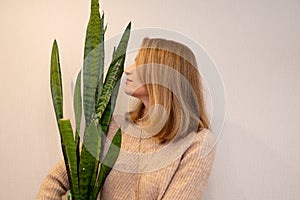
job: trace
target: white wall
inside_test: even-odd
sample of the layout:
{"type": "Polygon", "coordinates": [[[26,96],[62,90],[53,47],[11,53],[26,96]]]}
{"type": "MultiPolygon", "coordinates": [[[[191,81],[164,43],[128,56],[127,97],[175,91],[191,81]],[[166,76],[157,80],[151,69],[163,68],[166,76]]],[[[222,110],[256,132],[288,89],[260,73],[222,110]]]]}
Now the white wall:
{"type": "MultiPolygon", "coordinates": [[[[127,0],[102,0],[102,5],[108,24],[107,38],[120,33],[131,20],[133,29],[144,27],[160,27],[180,32],[203,46],[217,65],[224,82],[226,97],[226,119],[222,135],[218,145],[217,157],[204,199],[209,200],[280,200],[284,199],[293,200],[300,199],[300,149],[299,145],[300,87],[299,71],[300,61],[299,57],[300,47],[300,2],[296,0],[189,0],[185,1],[173,0],[127,0]]],[[[70,84],[82,62],[85,30],[89,15],[89,1],[79,0],[37,0],[21,1],[0,1],[0,85],[1,99],[0,140],[2,144],[0,148],[0,189],[0,199],[34,199],[42,181],[53,165],[62,158],[59,141],[49,89],[49,66],[50,52],[53,39],[57,38],[60,46],[61,60],[65,90],[65,114],[71,116],[70,84]]]]}

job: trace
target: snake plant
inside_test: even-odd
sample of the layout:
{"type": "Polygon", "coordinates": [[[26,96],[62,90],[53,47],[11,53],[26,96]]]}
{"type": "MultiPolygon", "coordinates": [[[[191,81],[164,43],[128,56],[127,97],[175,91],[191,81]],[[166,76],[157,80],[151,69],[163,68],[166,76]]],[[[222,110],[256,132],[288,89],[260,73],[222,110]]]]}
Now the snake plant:
{"type": "Polygon", "coordinates": [[[105,157],[101,163],[100,155],[102,150],[103,137],[107,134],[108,127],[114,110],[120,83],[120,79],[123,72],[126,51],[130,34],[131,23],[128,24],[117,47],[113,50],[112,60],[110,64],[105,79],[104,76],[104,37],[106,29],[104,25],[104,14],[100,15],[98,0],[91,0],[91,12],[86,34],[83,67],[78,74],[76,79],[73,104],[74,108],[76,129],[73,129],[71,124],[70,119],[65,119],[63,113],[63,96],[61,72],[58,46],[55,39],[53,43],[51,58],[50,81],[52,98],[58,126],[60,134],[62,150],[72,196],[72,200],[96,200],[106,178],[113,166],[118,156],[121,143],[121,129],[116,132],[111,144],[105,157]],[[82,141],[80,139],[80,130],[84,130],[82,141]],[[86,127],[80,127],[83,123],[86,127]],[[82,124],[82,118],[85,120],[82,124]]]}

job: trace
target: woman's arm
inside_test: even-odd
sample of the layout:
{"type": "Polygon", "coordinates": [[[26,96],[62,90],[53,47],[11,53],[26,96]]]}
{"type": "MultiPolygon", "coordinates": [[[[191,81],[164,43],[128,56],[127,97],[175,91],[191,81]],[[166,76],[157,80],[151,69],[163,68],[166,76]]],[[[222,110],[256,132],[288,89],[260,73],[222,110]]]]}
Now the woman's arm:
{"type": "Polygon", "coordinates": [[[39,191],[37,198],[37,200],[61,200],[63,195],[65,195],[70,188],[68,182],[68,178],[65,165],[63,160],[56,165],[46,177],[39,191]]]}
{"type": "Polygon", "coordinates": [[[201,200],[203,192],[207,184],[208,178],[211,171],[214,160],[215,154],[215,146],[210,149],[208,154],[203,157],[200,156],[200,152],[203,147],[205,142],[201,141],[196,141],[192,146],[187,149],[182,158],[179,166],[162,198],[164,200],[184,199],[189,200],[195,199],[196,200],[201,200]]]}

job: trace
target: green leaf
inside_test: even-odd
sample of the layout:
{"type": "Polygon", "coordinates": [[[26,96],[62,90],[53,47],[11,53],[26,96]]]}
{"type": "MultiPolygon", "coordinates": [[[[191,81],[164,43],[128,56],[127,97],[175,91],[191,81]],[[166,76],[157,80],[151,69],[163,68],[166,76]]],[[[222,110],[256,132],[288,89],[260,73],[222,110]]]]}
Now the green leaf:
{"type": "Polygon", "coordinates": [[[116,161],[118,157],[120,150],[122,140],[121,129],[119,128],[115,135],[109,148],[108,152],[105,157],[101,165],[100,171],[95,188],[90,199],[96,199],[98,194],[100,190],[103,185],[106,178],[110,172],[116,161]]]}
{"type": "Polygon", "coordinates": [[[76,125],[76,129],[77,133],[80,133],[80,127],[82,115],[82,105],[81,88],[81,69],[77,76],[75,87],[74,98],[73,102],[74,110],[76,125]]]}
{"type": "Polygon", "coordinates": [[[103,135],[104,135],[102,130],[99,126],[99,123],[98,126],[98,131],[99,131],[98,133],[101,139],[100,140],[98,144],[97,144],[98,146],[92,148],[98,148],[99,152],[97,152],[98,154],[96,158],[97,161],[95,161],[94,172],[93,170],[92,177],[90,183],[91,193],[89,197],[90,197],[90,200],[95,200],[96,198],[93,199],[92,196],[93,192],[94,194],[94,190],[96,183],[97,179],[100,165],[100,156],[102,148],[103,140],[102,141],[103,135]]]}
{"type": "Polygon", "coordinates": [[[130,21],[126,28],[122,36],[119,44],[113,56],[113,60],[114,60],[126,55],[126,51],[129,39],[131,27],[131,23],[130,21]]]}
{"type": "MultiPolygon", "coordinates": [[[[92,0],[91,5],[91,13],[87,29],[86,36],[84,53],[83,74],[83,102],[85,119],[87,126],[89,124],[93,114],[95,110],[95,104],[96,102],[95,95],[99,78],[103,76],[104,60],[104,46],[103,42],[104,38],[103,33],[103,18],[101,21],[99,10],[99,5],[98,0],[92,0]]],[[[101,81],[103,82],[103,77],[101,81]]]]}
{"type": "Polygon", "coordinates": [[[96,117],[101,120],[102,116],[102,115],[110,100],[113,90],[120,79],[122,75],[123,71],[127,47],[130,34],[131,24],[132,23],[129,23],[125,30],[123,34],[120,42],[113,56],[113,59],[108,70],[105,80],[102,92],[99,99],[99,102],[96,107],[96,117]]]}
{"type": "Polygon", "coordinates": [[[83,143],[79,168],[80,180],[80,198],[85,200],[88,199],[92,189],[91,185],[95,185],[91,181],[93,177],[93,172],[94,172],[99,160],[101,144],[101,138],[99,133],[98,122],[97,120],[92,120],[91,122],[85,131],[83,143]]]}
{"type": "MultiPolygon", "coordinates": [[[[119,80],[116,85],[112,93],[112,95],[110,99],[108,104],[107,105],[101,118],[100,123],[102,129],[106,136],[107,132],[107,130],[112,117],[114,111],[117,98],[120,84],[120,80],[119,80]]],[[[114,58],[115,52],[115,46],[113,50],[112,58],[114,58]]]]}
{"type": "Polygon", "coordinates": [[[77,157],[77,169],[79,169],[80,157],[80,136],[79,138],[81,120],[82,114],[82,105],[81,88],[81,69],[77,76],[75,87],[74,98],[74,104],[73,102],[75,118],[76,125],[75,138],[75,142],[77,157]]]}
{"type": "Polygon", "coordinates": [[[104,32],[105,34],[104,25],[104,15],[103,13],[100,22],[101,30],[100,32],[101,42],[98,46],[100,53],[100,71],[99,78],[97,84],[95,99],[95,104],[96,106],[99,100],[100,95],[102,92],[103,85],[104,67],[105,52],[104,45],[104,32]]]}
{"type": "MultiPolygon", "coordinates": [[[[75,143],[76,151],[76,155],[77,161],[76,159],[77,163],[77,178],[79,178],[79,171],[80,157],[80,139],[79,134],[76,130],[75,135],[75,143]]],[[[78,186],[79,184],[79,179],[78,180],[78,186]]]]}
{"type": "Polygon", "coordinates": [[[53,103],[55,111],[57,121],[62,118],[63,118],[63,93],[62,86],[61,71],[60,66],[59,55],[58,46],[56,40],[54,40],[52,48],[51,60],[50,75],[50,82],[52,98],[53,103]]]}
{"type": "Polygon", "coordinates": [[[70,186],[72,195],[73,195],[73,199],[78,199],[79,195],[78,179],[77,168],[77,159],[75,141],[74,142],[72,127],[69,119],[67,120],[60,119],[58,122],[61,139],[61,142],[64,158],[65,163],[69,181],[70,186]]]}
{"type": "MultiPolygon", "coordinates": [[[[79,169],[80,155],[80,136],[79,138],[81,120],[82,112],[82,107],[81,88],[81,70],[80,70],[77,76],[75,87],[74,98],[73,102],[75,119],[76,125],[75,138],[75,142],[77,157],[77,170],[79,169]]],[[[78,170],[77,173],[79,173],[78,170]]]]}
{"type": "Polygon", "coordinates": [[[117,98],[119,90],[120,82],[120,80],[119,80],[116,85],[112,93],[111,98],[105,109],[100,121],[100,124],[103,132],[107,134],[108,127],[112,117],[114,111],[117,98]]]}

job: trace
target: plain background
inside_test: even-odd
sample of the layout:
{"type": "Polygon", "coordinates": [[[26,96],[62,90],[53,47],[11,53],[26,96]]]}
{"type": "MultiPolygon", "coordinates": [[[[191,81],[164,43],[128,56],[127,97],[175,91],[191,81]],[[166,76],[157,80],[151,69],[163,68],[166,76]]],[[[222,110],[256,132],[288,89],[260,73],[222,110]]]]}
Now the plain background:
{"type": "MultiPolygon", "coordinates": [[[[203,46],[217,65],[224,82],[226,97],[226,118],[222,134],[218,144],[217,156],[204,198],[206,200],[300,200],[300,130],[299,122],[300,110],[300,84],[299,73],[300,61],[299,57],[300,47],[300,0],[188,0],[184,1],[174,0],[103,0],[101,3],[108,23],[107,38],[121,33],[128,22],[132,20],[132,28],[159,27],[177,31],[191,38],[203,46]]],[[[1,0],[0,5],[0,86],[1,98],[0,139],[1,143],[0,152],[0,199],[34,199],[43,180],[47,173],[62,157],[59,140],[51,99],[49,85],[49,65],[51,46],[54,38],[58,39],[60,48],[65,94],[65,114],[71,117],[71,82],[82,63],[85,31],[89,16],[89,0],[51,0],[5,1],[1,0]]]]}

